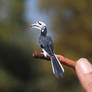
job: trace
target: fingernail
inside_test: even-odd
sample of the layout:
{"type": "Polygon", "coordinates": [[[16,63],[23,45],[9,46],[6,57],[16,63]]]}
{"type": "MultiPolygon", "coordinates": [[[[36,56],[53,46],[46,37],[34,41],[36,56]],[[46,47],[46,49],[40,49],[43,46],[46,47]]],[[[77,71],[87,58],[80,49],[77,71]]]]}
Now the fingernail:
{"type": "Polygon", "coordinates": [[[77,63],[78,68],[80,68],[81,73],[87,74],[91,72],[92,72],[92,66],[88,60],[84,58],[82,58],[78,60],[77,63]]]}

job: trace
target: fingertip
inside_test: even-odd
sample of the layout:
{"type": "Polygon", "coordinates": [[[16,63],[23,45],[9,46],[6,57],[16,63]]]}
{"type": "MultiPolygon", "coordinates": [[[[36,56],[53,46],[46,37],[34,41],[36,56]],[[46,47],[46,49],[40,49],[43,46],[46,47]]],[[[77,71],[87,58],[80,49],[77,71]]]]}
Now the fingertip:
{"type": "Polygon", "coordinates": [[[78,72],[79,70],[81,74],[82,73],[87,74],[87,73],[92,72],[92,66],[90,62],[89,63],[88,59],[84,58],[80,58],[77,62],[76,65],[76,69],[78,72]]]}
{"type": "Polygon", "coordinates": [[[80,62],[88,62],[88,59],[84,58],[80,58],[77,62],[76,64],[79,65],[82,63],[80,62]]]}
{"type": "Polygon", "coordinates": [[[92,92],[92,80],[91,82],[92,78],[92,65],[86,58],[83,58],[79,59],[76,63],[75,70],[76,68],[76,73],[79,79],[81,84],[82,84],[83,89],[87,92],[92,92]]]}
{"type": "Polygon", "coordinates": [[[86,60],[86,58],[81,58],[76,61],[76,66],[75,67],[76,71],[78,71],[81,65],[81,62],[86,60]]]}

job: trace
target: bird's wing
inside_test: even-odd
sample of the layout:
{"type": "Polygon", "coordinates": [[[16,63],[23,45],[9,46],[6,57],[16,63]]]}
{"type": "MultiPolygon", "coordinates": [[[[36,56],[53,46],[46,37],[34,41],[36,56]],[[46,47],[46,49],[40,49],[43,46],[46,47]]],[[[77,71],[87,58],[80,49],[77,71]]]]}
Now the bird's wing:
{"type": "Polygon", "coordinates": [[[40,38],[39,42],[41,46],[49,55],[53,55],[54,53],[53,41],[52,41],[51,37],[47,36],[46,38],[40,38]]]}
{"type": "Polygon", "coordinates": [[[53,52],[54,50],[53,42],[50,36],[47,36],[48,41],[49,45],[49,47],[53,52]]]}

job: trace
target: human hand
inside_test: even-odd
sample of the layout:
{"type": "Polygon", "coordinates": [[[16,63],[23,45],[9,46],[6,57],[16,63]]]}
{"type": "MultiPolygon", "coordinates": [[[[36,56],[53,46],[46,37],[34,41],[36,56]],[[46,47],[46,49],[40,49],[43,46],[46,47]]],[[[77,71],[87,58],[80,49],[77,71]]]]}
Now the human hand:
{"type": "Polygon", "coordinates": [[[82,58],[78,60],[76,64],[75,69],[77,75],[83,88],[85,91],[86,92],[92,92],[92,66],[88,60],[84,58],[82,58]]]}

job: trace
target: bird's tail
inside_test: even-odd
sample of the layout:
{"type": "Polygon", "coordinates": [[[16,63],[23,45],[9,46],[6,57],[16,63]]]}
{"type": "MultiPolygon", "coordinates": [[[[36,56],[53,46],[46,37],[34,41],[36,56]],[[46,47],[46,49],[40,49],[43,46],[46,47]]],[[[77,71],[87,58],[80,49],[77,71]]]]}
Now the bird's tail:
{"type": "Polygon", "coordinates": [[[52,56],[51,57],[51,61],[53,72],[57,78],[65,76],[64,75],[64,69],[61,64],[57,57],[54,55],[52,56]]]}

